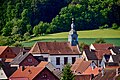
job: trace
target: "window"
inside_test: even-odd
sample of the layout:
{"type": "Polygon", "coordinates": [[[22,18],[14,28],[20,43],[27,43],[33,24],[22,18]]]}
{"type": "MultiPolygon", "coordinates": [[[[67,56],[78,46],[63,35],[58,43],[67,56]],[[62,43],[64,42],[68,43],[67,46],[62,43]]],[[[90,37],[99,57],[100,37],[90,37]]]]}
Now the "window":
{"type": "Polygon", "coordinates": [[[47,74],[43,74],[42,78],[47,78],[47,74]]]}
{"type": "Polygon", "coordinates": [[[9,50],[6,51],[9,52],[9,50]]]}
{"type": "Polygon", "coordinates": [[[68,57],[64,57],[64,64],[67,64],[68,62],[68,57]]]}
{"type": "Polygon", "coordinates": [[[60,57],[56,57],[56,65],[60,65],[60,57]]]}
{"type": "Polygon", "coordinates": [[[73,65],[76,59],[76,57],[72,57],[72,63],[73,65]]]}
{"type": "Polygon", "coordinates": [[[32,62],[32,59],[28,59],[28,62],[32,62]]]}
{"type": "Polygon", "coordinates": [[[46,61],[48,61],[48,58],[46,57],[43,59],[46,61]]]}

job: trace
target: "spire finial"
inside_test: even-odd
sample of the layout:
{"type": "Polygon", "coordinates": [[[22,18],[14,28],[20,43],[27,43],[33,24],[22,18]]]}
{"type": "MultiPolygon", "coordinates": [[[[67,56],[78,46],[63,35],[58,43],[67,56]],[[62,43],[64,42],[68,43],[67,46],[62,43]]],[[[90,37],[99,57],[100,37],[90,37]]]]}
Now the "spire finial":
{"type": "Polygon", "coordinates": [[[72,18],[71,30],[72,28],[73,30],[75,25],[74,24],[74,18],[72,18]]]}

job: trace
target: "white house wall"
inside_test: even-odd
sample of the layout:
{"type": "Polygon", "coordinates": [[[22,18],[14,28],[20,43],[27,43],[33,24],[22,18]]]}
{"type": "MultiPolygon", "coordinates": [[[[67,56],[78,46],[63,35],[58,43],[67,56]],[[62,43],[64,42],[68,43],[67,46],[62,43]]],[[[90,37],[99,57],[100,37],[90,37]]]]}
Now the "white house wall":
{"type": "Polygon", "coordinates": [[[112,54],[112,55],[116,55],[116,52],[115,54],[111,48],[110,50],[112,54]]]}
{"type": "Polygon", "coordinates": [[[8,79],[2,68],[0,68],[0,80],[7,79],[8,79]]]}
{"type": "Polygon", "coordinates": [[[90,46],[90,50],[91,49],[95,50],[95,48],[92,43],[90,46]]]}
{"type": "Polygon", "coordinates": [[[51,55],[49,58],[51,59],[51,63],[57,68],[60,68],[61,71],[64,66],[64,57],[68,57],[68,63],[72,64],[72,57],[80,58],[80,56],[78,55],[51,55]],[[60,65],[56,65],[56,57],[60,57],[60,65]]]}
{"type": "Polygon", "coordinates": [[[59,68],[61,71],[64,65],[64,57],[68,57],[68,63],[72,64],[72,57],[80,58],[82,56],[78,55],[57,55],[43,54],[33,54],[33,56],[43,56],[44,58],[47,57],[48,58],[48,62],[51,62],[53,65],[54,66],[57,68],[59,68]],[[60,65],[56,65],[56,57],[60,57],[60,65]]]}
{"type": "Polygon", "coordinates": [[[112,56],[110,56],[110,58],[108,62],[114,62],[112,56]]]}

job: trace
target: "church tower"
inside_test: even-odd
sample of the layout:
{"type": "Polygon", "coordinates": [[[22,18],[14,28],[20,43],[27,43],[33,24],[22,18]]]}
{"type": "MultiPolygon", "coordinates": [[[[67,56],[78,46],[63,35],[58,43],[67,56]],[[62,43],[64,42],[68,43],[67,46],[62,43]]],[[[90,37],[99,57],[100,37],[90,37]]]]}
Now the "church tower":
{"type": "Polygon", "coordinates": [[[68,42],[70,42],[71,46],[76,46],[78,43],[78,35],[76,29],[75,31],[74,19],[72,18],[71,30],[69,32],[68,38],[68,42]]]}

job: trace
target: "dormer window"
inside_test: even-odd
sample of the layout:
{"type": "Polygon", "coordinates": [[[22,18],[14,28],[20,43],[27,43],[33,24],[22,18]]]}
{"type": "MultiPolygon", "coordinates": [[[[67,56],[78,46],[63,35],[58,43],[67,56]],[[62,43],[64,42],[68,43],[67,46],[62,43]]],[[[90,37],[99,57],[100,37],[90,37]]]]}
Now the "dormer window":
{"type": "Polygon", "coordinates": [[[32,59],[28,59],[28,62],[32,62],[32,59]]]}

